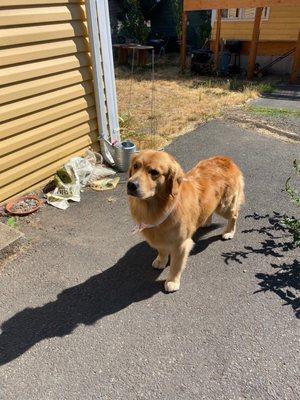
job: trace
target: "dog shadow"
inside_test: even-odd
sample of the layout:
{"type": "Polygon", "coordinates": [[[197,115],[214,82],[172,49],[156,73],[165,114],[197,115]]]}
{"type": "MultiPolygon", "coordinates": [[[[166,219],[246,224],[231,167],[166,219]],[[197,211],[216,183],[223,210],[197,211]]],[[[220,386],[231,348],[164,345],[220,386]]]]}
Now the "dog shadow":
{"type": "Polygon", "coordinates": [[[130,249],[115,265],[77,285],[66,289],[59,294],[56,300],[35,308],[26,308],[16,314],[1,325],[0,344],[0,365],[5,364],[19,357],[37,343],[49,338],[65,336],[72,333],[75,328],[81,324],[92,325],[104,317],[116,313],[132,304],[149,298],[161,291],[163,287],[162,283],[156,280],[161,271],[153,269],[149,264],[155,255],[153,250],[144,241],[130,249]]]}
{"type": "MultiPolygon", "coordinates": [[[[162,271],[152,268],[150,264],[156,255],[155,251],[148,246],[145,242],[141,242],[129,250],[115,265],[77,285],[66,289],[59,294],[56,300],[34,308],[26,308],[16,314],[1,325],[0,344],[0,366],[10,362],[23,354],[36,344],[46,339],[56,337],[63,337],[72,333],[81,324],[92,325],[106,316],[116,313],[134,303],[150,298],[159,292],[164,291],[162,282],[156,280],[162,271]]],[[[202,236],[218,228],[219,224],[214,224],[210,227],[198,229],[193,238],[196,243],[190,255],[195,255],[206,249],[212,243],[220,239],[220,235],[202,239],[202,236]]]]}
{"type": "Polygon", "coordinates": [[[212,223],[209,227],[202,227],[198,229],[195,233],[192,238],[195,243],[194,247],[193,248],[190,253],[191,257],[192,256],[196,255],[202,252],[211,244],[217,241],[222,240],[222,238],[221,234],[213,236],[208,237],[204,237],[207,235],[211,232],[212,232],[221,227],[223,227],[223,224],[216,223],[212,223]]]}

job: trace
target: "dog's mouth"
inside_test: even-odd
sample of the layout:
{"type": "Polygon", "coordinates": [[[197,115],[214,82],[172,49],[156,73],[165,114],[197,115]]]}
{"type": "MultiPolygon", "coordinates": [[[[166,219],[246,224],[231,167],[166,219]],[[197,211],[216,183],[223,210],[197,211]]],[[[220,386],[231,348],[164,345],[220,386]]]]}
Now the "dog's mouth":
{"type": "Polygon", "coordinates": [[[127,189],[127,194],[130,196],[140,198],[142,197],[140,193],[138,191],[134,191],[129,189],[127,189]]]}
{"type": "Polygon", "coordinates": [[[155,196],[155,193],[148,193],[146,194],[139,189],[137,190],[132,190],[128,188],[127,189],[127,195],[137,198],[145,200],[150,199],[155,196]]]}

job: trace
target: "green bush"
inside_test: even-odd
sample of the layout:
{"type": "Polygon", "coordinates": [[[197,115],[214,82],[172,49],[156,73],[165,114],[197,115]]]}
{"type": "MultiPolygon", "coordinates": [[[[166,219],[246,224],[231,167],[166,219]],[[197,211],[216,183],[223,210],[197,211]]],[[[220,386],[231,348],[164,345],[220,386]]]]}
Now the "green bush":
{"type": "Polygon", "coordinates": [[[139,0],[125,0],[124,2],[122,15],[120,19],[121,19],[121,24],[118,29],[117,34],[140,44],[143,44],[148,38],[150,32],[150,28],[147,25],[142,12],[141,5],[139,0]]]}

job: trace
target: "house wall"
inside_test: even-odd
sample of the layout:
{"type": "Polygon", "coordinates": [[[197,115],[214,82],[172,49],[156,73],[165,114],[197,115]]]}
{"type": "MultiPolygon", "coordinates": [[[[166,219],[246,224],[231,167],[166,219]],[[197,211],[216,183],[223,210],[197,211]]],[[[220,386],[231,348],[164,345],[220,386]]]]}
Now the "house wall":
{"type": "Polygon", "coordinates": [[[92,80],[85,11],[84,4],[78,0],[1,0],[0,7],[0,123],[0,203],[41,186],[45,184],[58,168],[73,156],[82,154],[90,146],[97,146],[97,125],[92,80]]]}
{"type": "MultiPolygon", "coordinates": [[[[279,56],[287,52],[295,47],[298,36],[298,32],[300,27],[300,5],[298,6],[278,6],[270,8],[269,19],[261,21],[260,37],[258,45],[256,62],[263,66],[268,64],[274,60],[279,56]]],[[[221,25],[221,38],[227,40],[238,40],[242,41],[241,60],[241,66],[246,68],[248,60],[247,56],[249,53],[252,35],[253,25],[253,21],[230,21],[222,20],[221,25]]],[[[293,59],[290,56],[273,65],[270,72],[281,74],[290,73],[293,59]]],[[[214,48],[216,29],[216,22],[213,22],[212,33],[211,47],[214,48]]]]}
{"type": "MultiPolygon", "coordinates": [[[[293,42],[297,40],[300,22],[300,5],[298,6],[279,6],[271,7],[268,20],[262,20],[260,32],[260,41],[276,41],[293,42]]],[[[231,40],[251,41],[253,26],[253,21],[228,21],[222,20],[221,29],[221,38],[231,40]]],[[[212,39],[215,40],[216,28],[216,23],[214,23],[212,33],[212,39]]]]}

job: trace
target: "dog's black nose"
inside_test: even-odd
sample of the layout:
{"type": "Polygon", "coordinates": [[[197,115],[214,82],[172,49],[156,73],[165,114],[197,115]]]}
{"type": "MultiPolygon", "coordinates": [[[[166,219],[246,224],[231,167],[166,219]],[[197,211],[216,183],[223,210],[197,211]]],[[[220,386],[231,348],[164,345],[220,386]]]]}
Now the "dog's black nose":
{"type": "Polygon", "coordinates": [[[127,186],[128,192],[132,193],[136,192],[139,186],[137,182],[128,181],[127,186]]]}

